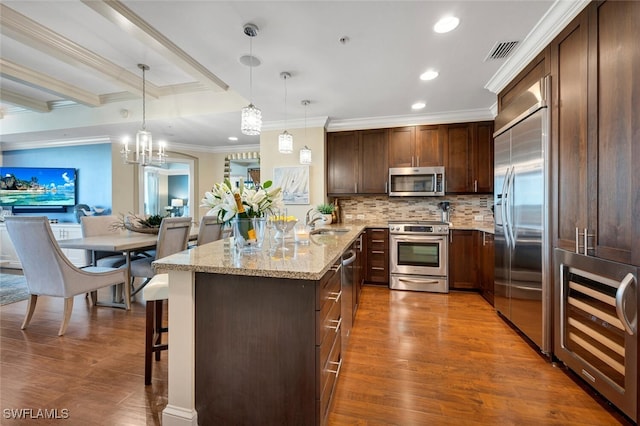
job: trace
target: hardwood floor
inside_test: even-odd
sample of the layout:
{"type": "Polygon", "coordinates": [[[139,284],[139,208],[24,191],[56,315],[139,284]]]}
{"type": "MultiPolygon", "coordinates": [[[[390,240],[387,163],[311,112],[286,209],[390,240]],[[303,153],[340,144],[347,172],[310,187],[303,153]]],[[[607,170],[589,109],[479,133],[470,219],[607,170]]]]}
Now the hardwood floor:
{"type": "MultiPolygon", "coordinates": [[[[338,383],[329,420],[330,425],[489,425],[533,424],[582,425],[631,424],[577,384],[561,368],[554,368],[522,340],[479,295],[470,293],[437,294],[393,291],[380,287],[368,286],[363,289],[361,302],[338,383]]],[[[55,335],[62,317],[62,299],[41,298],[29,328],[23,332],[19,329],[26,306],[26,301],[0,307],[0,424],[160,425],[161,412],[167,401],[167,353],[154,365],[152,386],[144,387],[144,305],[135,302],[131,311],[89,306],[88,300],[78,295],[66,335],[60,338],[55,335]],[[68,410],[68,420],[8,420],[6,409],[37,409],[68,410]]]]}

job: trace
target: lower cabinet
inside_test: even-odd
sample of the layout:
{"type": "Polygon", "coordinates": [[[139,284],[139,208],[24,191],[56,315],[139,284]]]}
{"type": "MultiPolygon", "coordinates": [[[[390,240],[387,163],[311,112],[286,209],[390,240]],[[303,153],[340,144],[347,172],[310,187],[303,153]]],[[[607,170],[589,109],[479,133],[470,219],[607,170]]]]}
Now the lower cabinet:
{"type": "Polygon", "coordinates": [[[494,302],[494,271],[495,265],[494,234],[487,232],[482,231],[478,232],[479,237],[478,246],[479,271],[480,287],[482,296],[493,306],[494,302]]]}
{"type": "Polygon", "coordinates": [[[389,281],[389,232],[388,228],[368,228],[366,234],[366,263],[365,280],[367,283],[388,285],[389,281]]]}
{"type": "MultiPolygon", "coordinates": [[[[13,244],[10,238],[5,224],[0,224],[0,266],[6,268],[21,269],[22,267],[14,248],[13,244]]],[[[82,238],[82,232],[80,224],[52,224],[51,228],[56,240],[78,238],[82,238]]],[[[82,267],[88,265],[88,257],[85,250],[73,249],[62,249],[63,252],[75,266],[82,267]]]]}
{"type": "Polygon", "coordinates": [[[449,288],[455,290],[480,290],[478,278],[477,257],[477,231],[473,230],[450,230],[449,258],[449,288]]]}
{"type": "Polygon", "coordinates": [[[322,425],[327,423],[327,416],[342,363],[342,305],[343,301],[340,260],[318,281],[200,273],[195,276],[195,403],[199,424],[209,425],[224,424],[271,424],[322,425]]]}

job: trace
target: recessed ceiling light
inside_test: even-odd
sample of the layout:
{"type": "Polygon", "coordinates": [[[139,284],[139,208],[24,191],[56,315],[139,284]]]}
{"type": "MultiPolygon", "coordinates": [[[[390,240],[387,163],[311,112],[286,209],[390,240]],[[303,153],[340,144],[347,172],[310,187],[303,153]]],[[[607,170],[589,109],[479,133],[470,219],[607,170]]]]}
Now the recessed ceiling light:
{"type": "Polygon", "coordinates": [[[238,139],[237,137],[231,136],[227,138],[229,139],[227,140],[232,141],[237,141],[238,139]]]}
{"type": "Polygon", "coordinates": [[[423,102],[416,102],[410,107],[414,110],[417,110],[422,109],[427,105],[423,102]]]}
{"type": "Polygon", "coordinates": [[[440,33],[446,33],[453,30],[457,27],[459,23],[459,19],[454,16],[449,16],[441,19],[435,24],[433,28],[435,32],[440,33]]]}
{"type": "Polygon", "coordinates": [[[439,73],[437,71],[433,70],[427,70],[427,71],[420,75],[420,79],[425,81],[432,80],[438,77],[439,73]]]}

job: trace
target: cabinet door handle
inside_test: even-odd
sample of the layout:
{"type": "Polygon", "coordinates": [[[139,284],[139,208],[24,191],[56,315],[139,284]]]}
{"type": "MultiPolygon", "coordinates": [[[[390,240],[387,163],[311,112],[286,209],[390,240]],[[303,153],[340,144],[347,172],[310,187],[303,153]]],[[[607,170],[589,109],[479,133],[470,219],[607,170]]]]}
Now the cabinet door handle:
{"type": "Polygon", "coordinates": [[[388,181],[385,181],[384,192],[384,193],[388,193],[388,181]]]}
{"type": "Polygon", "coordinates": [[[386,242],[384,240],[376,239],[372,239],[371,242],[374,243],[382,243],[386,242]]]}
{"type": "Polygon", "coordinates": [[[328,293],[332,296],[328,297],[329,300],[333,300],[336,304],[340,300],[342,292],[342,289],[339,293],[333,292],[328,293]]]}
{"type": "Polygon", "coordinates": [[[474,180],[474,192],[478,192],[478,182],[477,180],[478,179],[474,180]]]}
{"type": "Polygon", "coordinates": [[[371,267],[372,270],[385,270],[385,268],[383,267],[371,267]]]}
{"type": "Polygon", "coordinates": [[[386,253],[384,251],[376,250],[372,250],[371,253],[376,254],[382,254],[386,253]]]}
{"type": "Polygon", "coordinates": [[[331,323],[335,323],[335,326],[329,326],[326,328],[334,329],[334,330],[336,334],[339,332],[341,326],[342,318],[338,319],[340,320],[330,320],[331,323]]]}
{"type": "Polygon", "coordinates": [[[630,322],[628,319],[626,314],[624,297],[627,290],[635,281],[633,274],[629,273],[621,281],[616,293],[615,300],[616,312],[618,317],[622,323],[626,332],[632,336],[634,335],[637,327],[637,314],[630,322]]]}
{"type": "Polygon", "coordinates": [[[338,361],[340,362],[335,362],[329,361],[328,364],[335,365],[337,366],[336,370],[327,370],[328,372],[333,373],[336,375],[336,379],[337,378],[340,372],[341,367],[342,363],[342,358],[338,361]]]}

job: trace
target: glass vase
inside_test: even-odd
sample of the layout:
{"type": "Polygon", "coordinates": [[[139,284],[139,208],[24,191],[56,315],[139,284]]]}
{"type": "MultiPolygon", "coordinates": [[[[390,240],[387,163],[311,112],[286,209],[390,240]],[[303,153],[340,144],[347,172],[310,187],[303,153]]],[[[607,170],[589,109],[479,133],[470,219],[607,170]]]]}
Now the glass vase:
{"type": "Polygon", "coordinates": [[[261,250],[263,245],[266,223],[266,218],[239,218],[235,217],[232,222],[234,240],[237,249],[246,252],[256,252],[261,250]],[[255,232],[255,239],[248,238],[247,232],[252,226],[255,232]]]}

